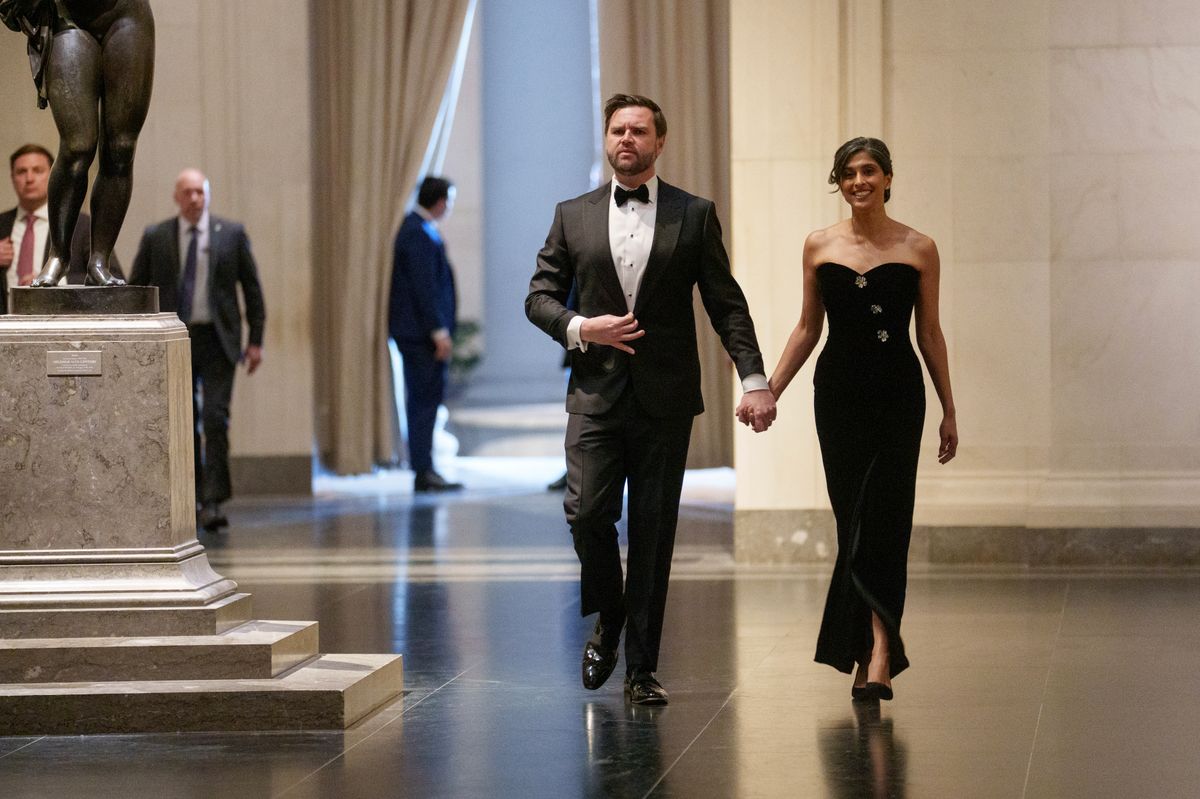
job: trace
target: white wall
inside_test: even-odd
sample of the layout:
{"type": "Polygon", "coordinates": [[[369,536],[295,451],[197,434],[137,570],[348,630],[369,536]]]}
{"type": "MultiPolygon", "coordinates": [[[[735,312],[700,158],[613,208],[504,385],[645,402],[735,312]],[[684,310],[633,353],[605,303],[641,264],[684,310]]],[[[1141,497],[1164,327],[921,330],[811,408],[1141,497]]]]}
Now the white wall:
{"type": "MultiPolygon", "coordinates": [[[[816,0],[770,3],[733,0],[734,260],[760,323],[768,363],[776,361],[799,310],[800,244],[805,233],[845,214],[824,182],[835,146],[852,135],[882,135],[892,149],[896,173],[889,213],[936,238],[943,260],[942,310],[962,438],[959,459],[942,468],[933,457],[940,414],[932,388],[918,488],[918,525],[1139,526],[1200,525],[1200,330],[1193,321],[1200,270],[1200,80],[1200,18],[1192,4],[1165,0],[1018,0],[1000,5],[982,0],[816,0]],[[878,124],[871,126],[870,97],[878,96],[878,124]]],[[[778,428],[761,437],[738,431],[738,510],[796,510],[828,507],[811,422],[811,366],[784,396],[778,428]]]]}

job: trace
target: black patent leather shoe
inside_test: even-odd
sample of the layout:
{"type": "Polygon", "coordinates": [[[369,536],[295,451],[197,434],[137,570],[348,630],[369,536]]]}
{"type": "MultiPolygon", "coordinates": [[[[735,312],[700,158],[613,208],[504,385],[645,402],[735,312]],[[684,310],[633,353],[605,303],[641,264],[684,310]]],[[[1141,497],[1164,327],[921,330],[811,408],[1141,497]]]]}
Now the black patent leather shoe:
{"type": "Polygon", "coordinates": [[[219,503],[213,502],[205,502],[197,513],[197,527],[201,528],[213,534],[229,524],[227,517],[222,513],[219,503]]]}
{"type": "Polygon", "coordinates": [[[584,649],[581,667],[583,686],[589,690],[595,690],[601,687],[609,678],[617,665],[618,657],[618,651],[616,645],[609,647],[603,644],[603,629],[598,621],[594,633],[587,642],[584,649]]]}
{"type": "Polygon", "coordinates": [[[654,677],[652,673],[640,670],[627,675],[624,686],[624,692],[632,704],[652,706],[659,706],[668,704],[668,694],[662,686],[654,677]]]}
{"type": "Polygon", "coordinates": [[[449,481],[432,469],[418,473],[414,479],[414,492],[442,492],[457,491],[463,489],[463,483],[449,481]]]}

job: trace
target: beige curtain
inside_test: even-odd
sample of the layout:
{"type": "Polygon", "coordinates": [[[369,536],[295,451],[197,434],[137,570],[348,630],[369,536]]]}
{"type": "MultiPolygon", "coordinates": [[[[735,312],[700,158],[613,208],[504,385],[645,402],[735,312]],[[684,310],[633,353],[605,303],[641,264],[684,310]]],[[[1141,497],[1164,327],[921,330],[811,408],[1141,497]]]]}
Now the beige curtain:
{"type": "Polygon", "coordinates": [[[310,0],[314,73],[314,201],[315,311],[318,451],[325,466],[340,474],[360,473],[396,459],[395,409],[387,347],[386,316],[393,238],[421,172],[473,0],[310,0]]]}
{"type": "MultiPolygon", "coordinates": [[[[714,200],[725,231],[725,244],[730,248],[729,87],[729,0],[598,0],[601,101],[619,91],[651,96],[662,107],[668,123],[667,143],[657,165],[661,178],[690,192],[714,200]]],[[[732,464],[733,401],[732,396],[733,369],[697,298],[695,302],[703,377],[704,414],[698,417],[694,426],[688,464],[692,469],[732,464]]]]}

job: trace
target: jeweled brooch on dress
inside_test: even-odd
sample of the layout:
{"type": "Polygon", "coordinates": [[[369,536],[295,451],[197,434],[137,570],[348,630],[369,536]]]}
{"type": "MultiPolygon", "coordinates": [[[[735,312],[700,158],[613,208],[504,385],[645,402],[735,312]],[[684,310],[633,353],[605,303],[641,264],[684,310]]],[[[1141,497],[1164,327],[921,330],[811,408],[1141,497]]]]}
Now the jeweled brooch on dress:
{"type": "Polygon", "coordinates": [[[877,333],[877,337],[881,342],[885,342],[888,340],[889,336],[888,332],[885,330],[878,330],[877,333]]]}
{"type": "Polygon", "coordinates": [[[877,304],[872,304],[870,308],[871,313],[877,315],[882,313],[882,307],[877,304]]]}
{"type": "Polygon", "coordinates": [[[867,280],[865,276],[860,275],[856,277],[855,282],[856,287],[862,288],[867,285],[867,280]]]}

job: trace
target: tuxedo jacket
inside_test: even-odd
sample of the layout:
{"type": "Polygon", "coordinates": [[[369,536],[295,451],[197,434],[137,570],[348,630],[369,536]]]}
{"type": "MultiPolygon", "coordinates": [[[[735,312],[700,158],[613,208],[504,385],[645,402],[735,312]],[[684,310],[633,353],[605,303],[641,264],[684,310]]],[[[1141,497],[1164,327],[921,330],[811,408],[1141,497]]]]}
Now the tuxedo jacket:
{"type": "Polygon", "coordinates": [[[415,212],[410,212],[403,221],[394,240],[392,277],[389,298],[388,331],[399,347],[433,348],[432,333],[443,328],[453,334],[456,324],[456,292],[453,274],[442,239],[434,226],[415,212]]]}
{"type": "MultiPolygon", "coordinates": [[[[600,414],[610,409],[629,384],[643,410],[653,417],[702,413],[701,377],[693,308],[693,291],[697,288],[708,316],[741,377],[765,372],[746,298],[731,273],[713,203],[660,181],[653,242],[633,313],[645,335],[629,343],[636,353],[631,356],[613,347],[590,344],[586,352],[578,349],[569,351],[571,371],[566,404],[569,413],[600,414]]],[[[528,319],[566,347],[567,324],[576,316],[625,315],[628,310],[613,261],[609,236],[610,183],[595,190],[559,204],[544,247],[539,253],[525,305],[528,319]],[[570,308],[567,298],[575,285],[577,309],[570,308]]]]}
{"type": "MultiPolygon", "coordinates": [[[[265,318],[264,299],[249,241],[242,225],[210,214],[207,293],[213,323],[223,351],[231,363],[236,364],[241,358],[242,316],[237,297],[237,286],[241,286],[249,332],[248,345],[262,346],[265,318]]],[[[182,276],[179,248],[178,217],[172,217],[146,228],[138,248],[130,278],[130,284],[158,286],[160,310],[177,313],[182,276]]]]}
{"type": "MultiPolygon", "coordinates": [[[[85,213],[80,213],[72,238],[71,249],[71,259],[68,266],[67,284],[81,284],[85,282],[87,264],[90,253],[90,217],[85,213]]],[[[0,214],[0,240],[9,237],[17,220],[18,210],[15,208],[0,214]]],[[[0,313],[7,312],[7,276],[4,269],[0,269],[0,313]]],[[[46,244],[40,260],[36,261],[34,271],[35,276],[50,254],[50,240],[48,236],[46,244]]],[[[110,256],[110,271],[119,278],[124,276],[115,253],[110,256]]],[[[16,269],[17,265],[15,260],[9,269],[16,269]]]]}

